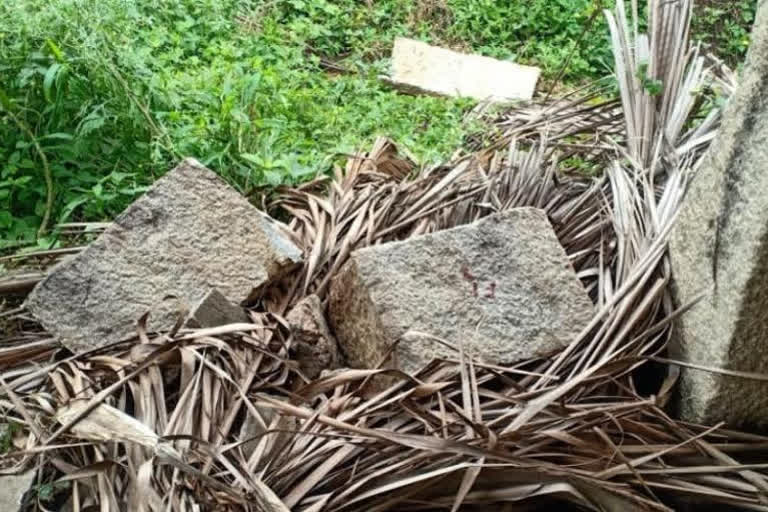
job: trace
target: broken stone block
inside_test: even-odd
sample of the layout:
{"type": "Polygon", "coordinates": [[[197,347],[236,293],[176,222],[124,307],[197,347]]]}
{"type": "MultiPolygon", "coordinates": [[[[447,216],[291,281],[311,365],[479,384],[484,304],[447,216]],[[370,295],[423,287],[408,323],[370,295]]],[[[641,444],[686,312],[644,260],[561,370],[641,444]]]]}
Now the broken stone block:
{"type": "MultiPolygon", "coordinates": [[[[670,242],[674,298],[678,305],[687,305],[704,293],[703,298],[680,317],[672,337],[671,355],[688,363],[740,372],[768,373],[768,194],[768,174],[765,169],[768,158],[768,97],[764,89],[768,75],[768,2],[759,6],[746,63],[739,86],[727,105],[716,144],[712,145],[690,186],[670,242]]],[[[748,379],[691,368],[682,368],[678,400],[679,412],[685,420],[713,424],[722,420],[734,427],[765,427],[768,423],[768,382],[748,379]]]]}
{"type": "Polygon", "coordinates": [[[435,358],[458,359],[459,353],[423,333],[447,342],[457,350],[461,344],[466,354],[487,363],[502,364],[552,352],[565,347],[589,322],[593,315],[593,304],[575,273],[544,212],[534,208],[520,208],[492,215],[472,224],[392,243],[363,248],[354,252],[331,284],[329,309],[330,319],[341,348],[353,367],[374,367],[380,363],[394,342],[410,331],[395,347],[393,357],[385,366],[415,372],[435,358]]]}
{"type": "Polygon", "coordinates": [[[243,308],[232,303],[215,288],[208,292],[190,312],[184,326],[192,328],[200,328],[213,327],[237,323],[245,323],[249,321],[248,317],[243,308]]]}
{"type": "Polygon", "coordinates": [[[148,330],[159,330],[171,327],[179,314],[179,300],[189,307],[199,302],[211,288],[217,288],[228,301],[238,304],[252,297],[261,286],[279,277],[300,261],[301,252],[281,231],[279,224],[255,208],[243,197],[215,174],[193,159],[187,159],[152,186],[145,194],[121,213],[104,233],[76,257],[60,264],[33,290],[26,302],[30,310],[46,328],[75,353],[116,342],[134,333],[137,319],[150,309],[148,330]],[[167,296],[176,297],[174,301],[164,300],[167,296]]]}
{"type": "Polygon", "coordinates": [[[316,378],[324,369],[336,369],[340,363],[340,356],[336,341],[328,327],[321,302],[317,295],[309,295],[296,304],[286,317],[289,324],[294,338],[296,351],[295,356],[303,373],[310,378],[316,378]]]}
{"type": "Polygon", "coordinates": [[[533,96],[540,72],[539,68],[526,66],[482,56],[464,54],[405,38],[395,38],[392,58],[393,73],[391,82],[398,86],[431,94],[465,97],[498,102],[514,100],[530,100],[533,96]]]}
{"type": "Polygon", "coordinates": [[[22,500],[24,496],[31,488],[37,472],[33,470],[19,475],[10,475],[0,477],[0,510],[4,512],[11,512],[21,510],[22,500]]]}

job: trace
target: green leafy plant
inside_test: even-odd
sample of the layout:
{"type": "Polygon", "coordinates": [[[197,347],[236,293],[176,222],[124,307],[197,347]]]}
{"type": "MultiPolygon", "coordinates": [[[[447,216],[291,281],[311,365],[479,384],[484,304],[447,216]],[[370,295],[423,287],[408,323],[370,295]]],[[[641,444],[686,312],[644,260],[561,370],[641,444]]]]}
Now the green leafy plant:
{"type": "MultiPolygon", "coordinates": [[[[542,66],[546,83],[563,71],[562,80],[573,85],[611,73],[611,61],[601,8],[610,8],[615,0],[378,0],[369,3],[358,0],[168,0],[163,2],[110,0],[14,0],[0,5],[0,251],[34,243],[56,243],[50,227],[65,221],[110,220],[183,156],[197,157],[245,194],[257,187],[299,182],[330,169],[342,155],[366,146],[378,135],[389,135],[425,164],[446,158],[475,127],[462,120],[473,103],[468,100],[409,96],[394,92],[378,78],[388,70],[392,38],[403,35],[462,50],[542,66]],[[342,71],[329,73],[329,63],[342,71]]],[[[729,55],[742,55],[755,6],[744,0],[727,4],[703,0],[697,31],[729,55]]],[[[652,95],[662,85],[646,80],[645,87],[652,95]]]]}
{"type": "Polygon", "coordinates": [[[391,39],[394,25],[385,25],[387,9],[370,11],[379,25],[367,28],[369,8],[354,4],[351,19],[341,15],[341,7],[323,0],[276,2],[268,9],[263,2],[224,0],[174,0],[162,3],[107,0],[98,3],[75,0],[23,0],[0,3],[0,78],[4,92],[0,120],[0,249],[31,243],[51,225],[62,221],[110,219],[182,156],[196,156],[244,192],[255,186],[298,182],[330,169],[336,154],[358,150],[383,133],[407,143],[414,154],[426,162],[443,158],[458,145],[466,130],[461,121],[471,101],[402,96],[379,81],[382,63],[355,56],[348,65],[354,73],[337,77],[323,72],[319,56],[306,53],[311,50],[330,54],[369,43],[372,38],[391,39]],[[255,31],[244,20],[256,10],[264,15],[255,31]]]}
{"type": "Polygon", "coordinates": [[[743,60],[749,45],[751,27],[754,20],[757,4],[757,0],[698,0],[692,25],[694,37],[700,40],[705,44],[706,48],[725,60],[731,66],[738,67],[743,60]]]}
{"type": "Polygon", "coordinates": [[[643,89],[651,96],[658,96],[663,90],[663,82],[660,80],[652,78],[648,75],[648,63],[643,61],[638,68],[636,75],[643,89]]]}
{"type": "Polygon", "coordinates": [[[70,482],[53,482],[51,483],[47,483],[34,486],[32,490],[36,495],[37,499],[43,503],[47,503],[53,501],[58,493],[70,488],[70,482]]]}
{"type": "Polygon", "coordinates": [[[11,451],[13,447],[13,438],[21,429],[20,425],[12,421],[10,422],[0,424],[0,454],[5,454],[11,451]]]}

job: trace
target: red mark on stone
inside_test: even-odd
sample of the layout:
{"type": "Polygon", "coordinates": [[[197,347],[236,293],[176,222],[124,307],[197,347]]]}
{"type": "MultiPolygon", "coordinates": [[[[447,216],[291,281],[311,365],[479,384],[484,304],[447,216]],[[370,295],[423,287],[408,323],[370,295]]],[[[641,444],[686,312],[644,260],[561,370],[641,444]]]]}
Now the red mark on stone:
{"type": "Polygon", "coordinates": [[[484,297],[486,298],[495,299],[496,282],[494,281],[489,284],[488,291],[484,297]]]}
{"type": "Polygon", "coordinates": [[[464,264],[461,268],[461,273],[463,278],[472,284],[472,293],[474,297],[478,297],[478,284],[475,276],[471,272],[468,265],[464,264]]]}

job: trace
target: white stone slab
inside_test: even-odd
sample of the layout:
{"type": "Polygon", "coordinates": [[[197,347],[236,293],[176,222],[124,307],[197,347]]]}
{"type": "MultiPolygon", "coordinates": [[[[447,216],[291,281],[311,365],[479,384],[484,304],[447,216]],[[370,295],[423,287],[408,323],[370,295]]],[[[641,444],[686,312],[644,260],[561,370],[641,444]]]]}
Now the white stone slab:
{"type": "Polygon", "coordinates": [[[427,93],[450,96],[468,97],[476,99],[499,102],[532,99],[540,73],[540,68],[519,65],[514,63],[477,55],[461,53],[405,38],[396,38],[394,45],[392,62],[393,70],[392,82],[396,85],[416,89],[427,93]]]}

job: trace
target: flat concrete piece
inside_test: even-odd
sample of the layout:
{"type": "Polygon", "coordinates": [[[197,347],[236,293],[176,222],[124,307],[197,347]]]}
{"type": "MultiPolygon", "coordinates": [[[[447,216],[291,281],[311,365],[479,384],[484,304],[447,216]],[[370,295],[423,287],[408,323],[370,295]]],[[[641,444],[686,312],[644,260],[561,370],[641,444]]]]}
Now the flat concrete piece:
{"type": "Polygon", "coordinates": [[[540,73],[539,68],[516,64],[478,55],[464,54],[406,38],[395,38],[392,57],[393,75],[391,80],[394,84],[432,94],[463,97],[499,102],[532,99],[540,73]]]}
{"type": "MultiPolygon", "coordinates": [[[[690,310],[683,314],[676,326],[671,347],[673,356],[696,365],[752,373],[768,374],[768,194],[768,143],[768,97],[765,86],[768,76],[768,3],[760,3],[745,67],[737,90],[727,106],[717,140],[712,145],[686,196],[670,244],[674,294],[678,305],[687,305],[704,293],[703,298],[690,310]]],[[[724,421],[735,427],[768,427],[768,382],[683,367],[679,396],[679,412],[684,419],[709,424],[724,421]]]]}
{"type": "Polygon", "coordinates": [[[154,184],[145,194],[126,209],[100,237],[74,258],[60,264],[33,290],[26,302],[30,310],[46,328],[75,353],[113,343],[133,334],[138,318],[150,309],[148,329],[153,330],[167,329],[174,324],[179,314],[179,301],[191,309],[214,287],[229,301],[237,305],[253,296],[259,287],[280,276],[300,261],[301,252],[283,233],[277,223],[251,205],[248,201],[211,171],[192,159],[187,159],[154,184]]]}
{"type": "MultiPolygon", "coordinates": [[[[504,364],[562,349],[590,322],[594,311],[592,302],[577,277],[544,212],[533,208],[520,208],[490,216],[475,223],[398,242],[369,247],[354,252],[333,282],[330,294],[329,316],[339,343],[352,367],[374,367],[382,361],[393,343],[409,331],[416,331],[437,337],[457,348],[462,345],[466,353],[488,363],[504,364]]],[[[394,358],[384,366],[415,372],[435,358],[458,358],[458,352],[427,336],[411,334],[395,346],[394,358]]]]}

